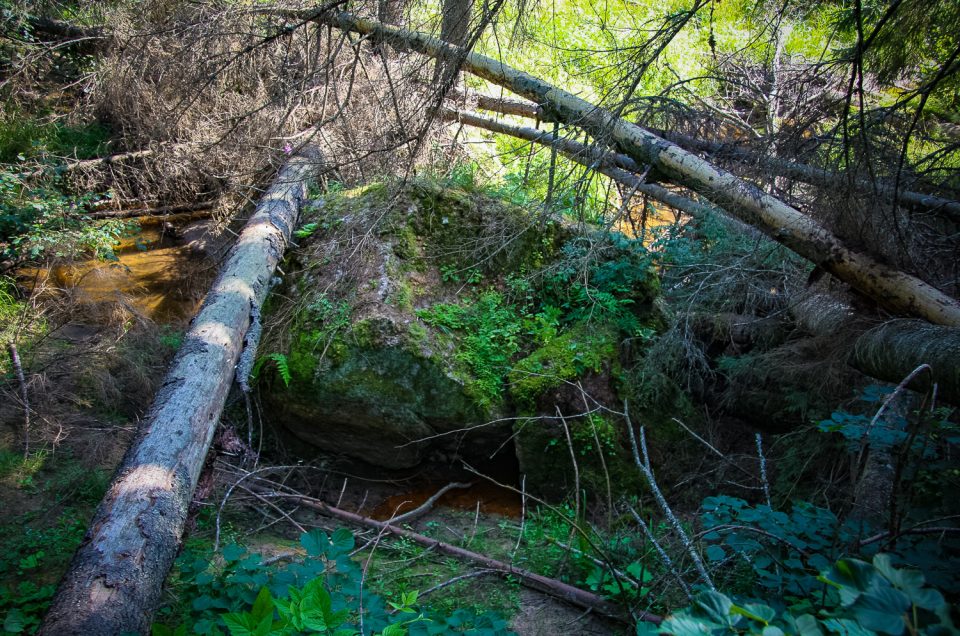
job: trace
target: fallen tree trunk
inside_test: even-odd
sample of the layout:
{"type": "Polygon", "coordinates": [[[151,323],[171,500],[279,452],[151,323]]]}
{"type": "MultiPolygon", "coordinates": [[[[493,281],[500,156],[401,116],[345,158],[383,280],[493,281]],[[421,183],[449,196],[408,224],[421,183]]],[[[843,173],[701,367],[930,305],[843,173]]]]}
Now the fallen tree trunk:
{"type": "Polygon", "coordinates": [[[960,326],[960,303],[922,280],[881,263],[870,256],[853,251],[825,228],[799,211],[753,185],[683,149],[572,94],[494,59],[472,52],[466,52],[427,34],[391,27],[344,12],[333,14],[275,10],[276,14],[314,21],[363,35],[373,43],[397,44],[429,56],[463,60],[464,70],[544,106],[561,121],[582,128],[600,140],[607,140],[639,164],[648,164],[674,182],[698,192],[803,257],[815,263],[877,302],[895,311],[923,318],[935,324],[960,326]]]}
{"type": "Polygon", "coordinates": [[[933,384],[937,385],[939,398],[960,406],[960,329],[928,324],[915,320],[895,320],[884,323],[865,332],[856,340],[851,360],[855,368],[873,377],[893,383],[899,382],[922,364],[929,364],[930,372],[917,375],[907,386],[912,389],[924,392],[930,390],[933,384]]]}
{"type": "Polygon", "coordinates": [[[228,393],[251,316],[264,301],[271,276],[288,243],[307,190],[306,180],[318,172],[316,158],[301,156],[290,161],[264,195],[242,233],[191,326],[135,439],[116,473],[60,586],[39,633],[47,636],[136,633],[146,633],[165,578],[177,552],[191,498],[228,393]]]}
{"type": "Polygon", "coordinates": [[[551,147],[570,159],[596,171],[633,190],[646,195],[697,219],[705,219],[719,215],[742,231],[754,231],[754,229],[718,207],[683,196],[655,183],[648,183],[637,174],[644,170],[630,157],[571,140],[558,137],[551,133],[527,127],[514,126],[466,112],[442,108],[439,114],[441,118],[551,147]]]}
{"type": "Polygon", "coordinates": [[[80,170],[115,165],[136,159],[152,156],[155,151],[151,149],[134,151],[90,159],[73,161],[63,164],[48,165],[19,175],[20,178],[27,179],[34,178],[51,173],[68,173],[80,170]]]}
{"type": "Polygon", "coordinates": [[[791,305],[790,313],[799,326],[813,335],[829,335],[843,330],[850,334],[853,341],[848,361],[856,370],[879,380],[897,384],[923,364],[929,365],[929,372],[919,374],[906,385],[911,389],[922,392],[930,391],[936,383],[939,398],[960,406],[960,329],[930,324],[920,320],[898,319],[871,326],[855,313],[852,307],[828,294],[819,293],[810,295],[791,305]]]}
{"type": "MultiPolygon", "coordinates": [[[[504,575],[516,577],[524,585],[563,600],[574,605],[619,620],[628,620],[623,608],[597,595],[556,580],[532,572],[437,540],[415,532],[330,506],[321,501],[300,495],[272,493],[272,495],[289,499],[327,515],[345,522],[408,539],[422,546],[459,559],[473,562],[485,568],[504,575]]],[[[662,617],[641,611],[637,617],[641,621],[657,624],[662,622],[662,617]]]]}
{"type": "MultiPolygon", "coordinates": [[[[724,143],[706,140],[662,129],[646,127],[649,131],[689,151],[707,153],[715,157],[760,167],[776,175],[786,177],[812,185],[843,191],[853,186],[858,191],[890,200],[895,200],[904,205],[941,214],[955,222],[960,222],[960,201],[953,200],[925,193],[896,189],[887,183],[877,183],[861,178],[849,179],[846,175],[806,164],[768,156],[733,143],[724,143]]],[[[477,108],[507,115],[524,117],[550,123],[554,118],[547,109],[532,102],[473,93],[458,92],[451,95],[453,99],[476,103],[477,108]]]]}
{"type": "MultiPolygon", "coordinates": [[[[140,207],[98,208],[82,214],[95,220],[110,219],[125,219],[141,217],[158,217],[195,212],[206,212],[212,210],[215,204],[214,202],[197,202],[199,203],[152,207],[140,207]]],[[[202,216],[211,216],[207,214],[202,216]]]]}

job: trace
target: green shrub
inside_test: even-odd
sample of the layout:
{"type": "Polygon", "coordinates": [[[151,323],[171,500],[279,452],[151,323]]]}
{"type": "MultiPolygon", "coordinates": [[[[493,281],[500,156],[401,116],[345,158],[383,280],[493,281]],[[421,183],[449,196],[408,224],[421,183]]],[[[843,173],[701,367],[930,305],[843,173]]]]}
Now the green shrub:
{"type": "Polygon", "coordinates": [[[350,556],[355,547],[354,537],[348,530],[340,529],[330,534],[317,530],[302,534],[300,542],[307,555],[302,561],[282,566],[263,566],[259,555],[251,554],[237,544],[226,545],[219,560],[202,552],[187,550],[179,558],[170,586],[177,599],[175,603],[161,609],[152,630],[153,636],[163,636],[191,632],[195,634],[230,634],[234,636],[273,636],[283,634],[326,634],[347,636],[360,633],[361,621],[364,634],[381,634],[385,636],[467,633],[488,636],[509,634],[504,620],[489,613],[480,615],[460,610],[448,615],[435,613],[418,603],[418,592],[410,590],[396,594],[392,600],[373,593],[365,584],[363,567],[350,556]]]}

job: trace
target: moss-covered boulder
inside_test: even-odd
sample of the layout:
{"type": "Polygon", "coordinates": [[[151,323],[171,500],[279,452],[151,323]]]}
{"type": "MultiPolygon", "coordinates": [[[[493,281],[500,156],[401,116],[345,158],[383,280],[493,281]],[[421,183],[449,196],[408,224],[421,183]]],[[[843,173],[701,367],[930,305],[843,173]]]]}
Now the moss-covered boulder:
{"type": "MultiPolygon", "coordinates": [[[[454,453],[462,443],[462,432],[485,423],[503,411],[504,400],[489,395],[457,350],[458,341],[449,328],[418,316],[418,312],[448,302],[483,285],[497,284],[503,273],[538,267],[560,232],[552,223],[534,228],[524,210],[484,196],[422,180],[401,188],[378,185],[328,196],[321,200],[298,233],[300,244],[287,268],[294,273],[268,306],[267,324],[272,334],[263,347],[288,375],[286,383],[276,377],[267,382],[266,395],[273,417],[302,439],[328,451],[341,453],[389,468],[410,467],[420,462],[426,452],[454,453]]],[[[482,427],[469,441],[477,452],[501,442],[508,427],[482,427]]]]}
{"type": "Polygon", "coordinates": [[[624,341],[640,341],[658,328],[657,279],[645,250],[617,235],[587,233],[479,192],[416,179],[404,185],[380,185],[324,196],[297,234],[300,244],[284,270],[291,272],[268,305],[263,356],[270,360],[263,387],[272,417],[302,439],[326,451],[340,453],[388,468],[412,467],[428,457],[486,459],[493,451],[516,452],[533,491],[563,484],[571,468],[565,433],[557,427],[556,408],[571,416],[570,433],[581,449],[589,449],[584,479],[617,474],[615,465],[589,470],[599,453],[617,462],[623,425],[598,413],[584,418],[581,387],[598,403],[616,406],[624,341]]]}

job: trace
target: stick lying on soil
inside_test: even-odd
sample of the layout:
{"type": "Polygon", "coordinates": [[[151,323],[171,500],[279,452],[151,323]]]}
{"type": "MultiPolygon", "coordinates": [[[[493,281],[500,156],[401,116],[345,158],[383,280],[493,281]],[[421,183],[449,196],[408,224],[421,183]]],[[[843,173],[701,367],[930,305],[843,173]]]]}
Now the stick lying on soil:
{"type": "MultiPolygon", "coordinates": [[[[319,500],[301,495],[273,492],[270,496],[285,498],[345,522],[406,538],[420,545],[450,556],[475,563],[486,569],[502,574],[516,577],[523,585],[548,594],[564,601],[618,620],[627,621],[628,617],[623,608],[595,594],[488,557],[431,538],[396,526],[333,507],[319,500]]],[[[643,621],[658,624],[664,620],[660,616],[640,611],[638,618],[643,621]]]]}

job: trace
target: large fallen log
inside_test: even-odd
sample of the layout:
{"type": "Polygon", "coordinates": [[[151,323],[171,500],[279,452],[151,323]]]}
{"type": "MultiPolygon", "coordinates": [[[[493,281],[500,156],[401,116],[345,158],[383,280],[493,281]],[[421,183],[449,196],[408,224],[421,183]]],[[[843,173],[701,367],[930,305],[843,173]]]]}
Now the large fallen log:
{"type": "Polygon", "coordinates": [[[809,333],[820,336],[843,331],[850,334],[851,343],[849,364],[866,375],[890,383],[898,383],[922,365],[928,365],[927,371],[912,378],[907,387],[922,392],[930,391],[936,383],[938,399],[960,405],[960,329],[930,324],[920,320],[900,319],[869,325],[851,306],[826,293],[813,293],[790,305],[790,313],[799,326],[809,333]]]}
{"type": "Polygon", "coordinates": [[[892,268],[867,255],[853,251],[824,227],[794,208],[750,183],[610,112],[529,74],[516,70],[500,61],[453,46],[428,34],[392,27],[345,12],[319,14],[302,11],[277,9],[273,13],[291,19],[310,20],[360,34],[371,42],[404,47],[428,56],[462,60],[464,70],[542,105],[562,122],[580,127],[601,141],[607,141],[639,164],[648,165],[674,182],[701,194],[738,217],[881,304],[897,312],[920,317],[936,324],[960,326],[960,302],[918,278],[892,268]]]}
{"type": "Polygon", "coordinates": [[[147,633],[165,578],[177,552],[191,498],[228,393],[247,329],[267,294],[270,279],[288,243],[307,192],[307,182],[319,169],[318,157],[299,156],[289,161],[263,196],[194,320],[132,445],[118,469],[60,586],[39,633],[47,636],[137,633],[147,633]]]}
{"type": "MultiPolygon", "coordinates": [[[[667,130],[647,127],[649,131],[689,151],[709,154],[713,157],[761,168],[778,176],[783,176],[815,186],[841,191],[849,190],[851,186],[857,191],[887,200],[895,200],[904,206],[926,210],[939,214],[960,223],[960,201],[925,193],[899,189],[888,183],[859,178],[850,179],[847,175],[803,163],[766,155],[736,143],[725,143],[701,139],[667,130]]],[[[552,121],[554,117],[548,110],[533,102],[474,93],[457,92],[449,96],[454,99],[476,104],[479,109],[546,122],[552,121]]]]}

